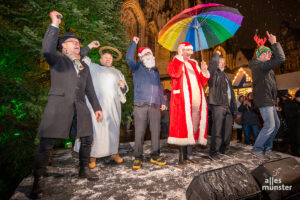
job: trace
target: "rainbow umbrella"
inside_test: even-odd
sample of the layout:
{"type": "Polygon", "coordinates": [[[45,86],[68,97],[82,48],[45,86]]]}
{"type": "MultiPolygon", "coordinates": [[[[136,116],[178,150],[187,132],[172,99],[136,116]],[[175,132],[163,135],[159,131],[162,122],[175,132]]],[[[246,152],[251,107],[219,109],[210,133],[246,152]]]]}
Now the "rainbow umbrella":
{"type": "Polygon", "coordinates": [[[208,4],[200,4],[191,8],[186,9],[174,17],[170,20],[168,22],[159,33],[158,41],[162,46],[171,51],[176,51],[178,46],[182,42],[190,42],[193,46],[195,51],[203,50],[219,44],[223,42],[233,36],[241,25],[243,18],[241,14],[237,9],[225,6],[221,4],[210,3],[208,4]]]}

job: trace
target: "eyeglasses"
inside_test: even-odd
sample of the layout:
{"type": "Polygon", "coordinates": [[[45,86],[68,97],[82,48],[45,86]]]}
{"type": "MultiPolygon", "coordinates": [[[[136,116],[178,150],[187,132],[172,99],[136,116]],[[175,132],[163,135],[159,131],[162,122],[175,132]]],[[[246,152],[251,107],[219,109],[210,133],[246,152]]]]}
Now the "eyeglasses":
{"type": "Polygon", "coordinates": [[[270,51],[266,51],[266,54],[268,54],[272,55],[272,52],[270,51]]]}

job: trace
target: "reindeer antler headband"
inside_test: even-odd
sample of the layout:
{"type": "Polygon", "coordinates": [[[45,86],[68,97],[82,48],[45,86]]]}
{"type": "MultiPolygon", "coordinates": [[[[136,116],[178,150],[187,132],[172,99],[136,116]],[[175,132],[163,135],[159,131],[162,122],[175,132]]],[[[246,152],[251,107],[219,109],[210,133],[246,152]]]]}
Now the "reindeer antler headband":
{"type": "Polygon", "coordinates": [[[267,37],[263,38],[259,38],[257,34],[255,34],[254,37],[254,41],[257,43],[258,47],[263,46],[265,43],[267,39],[265,38],[267,37]]]}
{"type": "Polygon", "coordinates": [[[265,43],[267,39],[265,38],[267,37],[263,38],[259,38],[257,34],[254,35],[254,40],[256,43],[258,47],[259,48],[257,48],[255,53],[257,58],[259,58],[261,54],[267,51],[271,51],[272,50],[268,47],[264,46],[265,43]]]}

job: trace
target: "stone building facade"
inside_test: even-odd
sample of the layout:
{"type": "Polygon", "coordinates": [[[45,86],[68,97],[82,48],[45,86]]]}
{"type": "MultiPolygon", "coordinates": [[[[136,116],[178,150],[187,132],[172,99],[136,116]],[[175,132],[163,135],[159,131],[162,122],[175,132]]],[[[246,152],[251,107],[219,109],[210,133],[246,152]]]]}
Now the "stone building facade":
{"type": "MultiPolygon", "coordinates": [[[[208,3],[204,0],[125,0],[121,8],[123,11],[121,17],[122,23],[126,25],[126,29],[129,41],[135,36],[139,36],[140,40],[138,47],[147,46],[151,48],[156,58],[156,63],[161,75],[162,83],[162,87],[170,89],[170,79],[167,72],[167,65],[177,52],[170,52],[159,44],[158,43],[158,33],[169,20],[177,14],[178,14],[185,9],[201,3],[208,3]]],[[[279,74],[296,71],[300,71],[300,42],[299,38],[293,29],[290,28],[288,24],[282,23],[280,31],[277,35],[283,47],[287,57],[286,62],[282,66],[275,69],[276,74],[279,74]]],[[[210,58],[216,50],[220,50],[225,58],[228,73],[233,72],[240,67],[242,62],[245,68],[245,66],[248,60],[250,60],[254,52],[253,49],[244,50],[239,48],[234,39],[230,39],[225,42],[213,48],[203,51],[203,58],[208,64],[210,58]],[[242,61],[243,56],[247,59],[242,61]]],[[[194,57],[197,60],[201,61],[201,56],[200,52],[195,52],[194,57]]]]}
{"type": "MultiPolygon", "coordinates": [[[[158,33],[163,27],[171,18],[185,9],[197,5],[203,2],[199,0],[125,0],[122,6],[123,11],[121,17],[122,23],[126,25],[127,27],[126,31],[130,40],[135,36],[139,36],[140,40],[138,47],[146,46],[150,47],[154,54],[156,59],[157,66],[160,72],[162,79],[164,79],[164,77],[168,77],[167,68],[168,63],[175,54],[175,52],[171,52],[167,50],[158,44],[158,33]]],[[[162,82],[163,87],[170,89],[169,80],[163,81],[162,82]]]]}

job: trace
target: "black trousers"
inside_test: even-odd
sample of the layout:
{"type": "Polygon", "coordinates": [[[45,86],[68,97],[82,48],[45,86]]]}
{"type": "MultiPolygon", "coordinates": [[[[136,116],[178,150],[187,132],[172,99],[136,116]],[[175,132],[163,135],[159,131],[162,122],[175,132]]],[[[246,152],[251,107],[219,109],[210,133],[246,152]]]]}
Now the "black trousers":
{"type": "MultiPolygon", "coordinates": [[[[46,171],[46,166],[47,166],[51,150],[52,150],[56,140],[56,138],[41,138],[35,154],[34,167],[34,171],[33,173],[35,177],[39,177],[44,175],[46,171]]],[[[80,167],[88,167],[90,155],[92,140],[93,142],[93,138],[92,136],[88,136],[86,137],[82,137],[80,138],[81,142],[80,151],[79,150],[80,167]]]]}
{"type": "Polygon", "coordinates": [[[212,125],[211,140],[210,151],[210,155],[212,155],[218,152],[223,153],[225,153],[227,147],[229,146],[231,138],[232,132],[232,125],[233,119],[232,114],[229,107],[225,106],[220,106],[212,105],[212,125]]]}
{"type": "Polygon", "coordinates": [[[134,155],[136,159],[143,160],[143,146],[146,129],[149,123],[151,135],[151,142],[152,148],[151,157],[156,158],[159,156],[160,152],[160,127],[161,115],[160,106],[155,104],[150,105],[146,103],[135,103],[134,106],[134,116],[135,132],[135,136],[134,155]]]}
{"type": "Polygon", "coordinates": [[[235,129],[237,130],[237,140],[241,141],[242,143],[242,134],[243,130],[244,129],[240,128],[235,129]]]}

